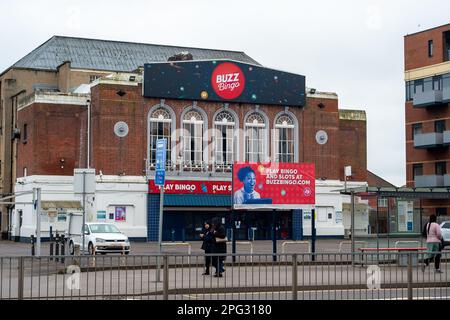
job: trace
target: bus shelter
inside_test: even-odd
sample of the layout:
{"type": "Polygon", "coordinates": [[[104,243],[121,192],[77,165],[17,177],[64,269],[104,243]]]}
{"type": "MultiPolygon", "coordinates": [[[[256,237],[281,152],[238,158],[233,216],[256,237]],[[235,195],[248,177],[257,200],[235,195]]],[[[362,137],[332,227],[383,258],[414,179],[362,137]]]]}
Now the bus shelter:
{"type": "Polygon", "coordinates": [[[450,199],[450,188],[410,188],[402,187],[398,188],[386,187],[360,187],[348,189],[339,190],[341,194],[350,196],[351,202],[351,229],[350,233],[351,241],[351,249],[353,253],[359,249],[356,247],[391,248],[412,245],[418,245],[423,246],[425,239],[422,238],[422,230],[424,225],[428,220],[428,214],[424,214],[422,204],[428,200],[435,199],[447,200],[450,199]],[[357,201],[363,201],[368,203],[369,224],[368,228],[368,232],[362,233],[355,229],[355,217],[357,201]]]}

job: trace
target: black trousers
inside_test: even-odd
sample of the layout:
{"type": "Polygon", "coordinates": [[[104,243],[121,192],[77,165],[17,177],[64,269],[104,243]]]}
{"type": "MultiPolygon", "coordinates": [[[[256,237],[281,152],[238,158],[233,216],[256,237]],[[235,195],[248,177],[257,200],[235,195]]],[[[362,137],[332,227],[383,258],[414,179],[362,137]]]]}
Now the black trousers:
{"type": "MultiPolygon", "coordinates": [[[[212,256],[207,256],[209,255],[205,256],[205,270],[208,274],[209,272],[209,271],[212,261],[212,256]]],[[[205,251],[205,254],[209,254],[211,253],[206,253],[205,251]]]]}
{"type": "Polygon", "coordinates": [[[435,255],[433,256],[435,257],[425,259],[424,261],[426,265],[427,266],[428,266],[430,262],[434,260],[435,268],[437,270],[438,270],[440,266],[441,255],[440,253],[435,255]]]}

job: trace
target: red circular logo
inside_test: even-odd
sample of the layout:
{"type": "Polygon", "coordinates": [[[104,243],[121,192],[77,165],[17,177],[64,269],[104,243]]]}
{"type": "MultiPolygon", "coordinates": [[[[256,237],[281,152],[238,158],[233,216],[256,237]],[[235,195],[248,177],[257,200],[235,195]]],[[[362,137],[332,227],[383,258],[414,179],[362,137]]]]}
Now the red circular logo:
{"type": "Polygon", "coordinates": [[[216,94],[223,99],[228,99],[226,100],[234,99],[240,96],[244,90],[245,86],[245,78],[244,74],[237,64],[226,62],[217,66],[213,72],[212,76],[211,81],[212,86],[216,94]]]}

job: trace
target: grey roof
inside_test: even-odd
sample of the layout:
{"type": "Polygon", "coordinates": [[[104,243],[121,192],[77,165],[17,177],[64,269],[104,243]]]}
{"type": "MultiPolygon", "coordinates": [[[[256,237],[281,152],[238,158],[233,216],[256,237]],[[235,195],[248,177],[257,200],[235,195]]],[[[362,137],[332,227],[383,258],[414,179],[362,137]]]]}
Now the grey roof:
{"type": "Polygon", "coordinates": [[[156,62],[166,62],[170,56],[185,51],[190,52],[195,60],[220,59],[228,59],[258,65],[260,64],[254,60],[243,52],[207,49],[148,44],[114,41],[55,36],[31,52],[8,69],[15,68],[46,70],[56,70],[56,68],[66,61],[70,61],[73,68],[125,72],[133,71],[147,63],[156,62]]]}

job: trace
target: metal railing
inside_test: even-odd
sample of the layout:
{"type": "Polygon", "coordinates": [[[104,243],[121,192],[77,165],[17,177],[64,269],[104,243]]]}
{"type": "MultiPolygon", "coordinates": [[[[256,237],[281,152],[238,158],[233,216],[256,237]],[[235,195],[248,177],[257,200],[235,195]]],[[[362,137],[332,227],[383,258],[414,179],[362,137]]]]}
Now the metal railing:
{"type": "Polygon", "coordinates": [[[429,253],[413,253],[419,257],[420,263],[413,264],[413,255],[405,252],[407,259],[407,266],[400,266],[397,262],[400,257],[398,252],[391,253],[314,253],[314,262],[310,253],[278,254],[278,261],[273,261],[273,254],[235,254],[235,262],[230,255],[210,255],[215,263],[218,256],[225,257],[225,271],[222,277],[211,275],[203,275],[205,255],[187,255],[179,254],[114,256],[65,256],[64,260],[56,261],[46,257],[16,257],[0,258],[0,300],[30,299],[47,300],[80,299],[103,299],[198,300],[284,300],[288,299],[303,300],[363,300],[450,299],[450,253],[442,252],[440,269],[443,273],[435,273],[433,263],[422,271],[422,260],[429,257],[429,253]],[[379,261],[371,265],[357,266],[350,263],[355,256],[370,256],[366,261],[379,261]],[[157,282],[156,273],[157,257],[162,260],[162,280],[157,282]]]}

